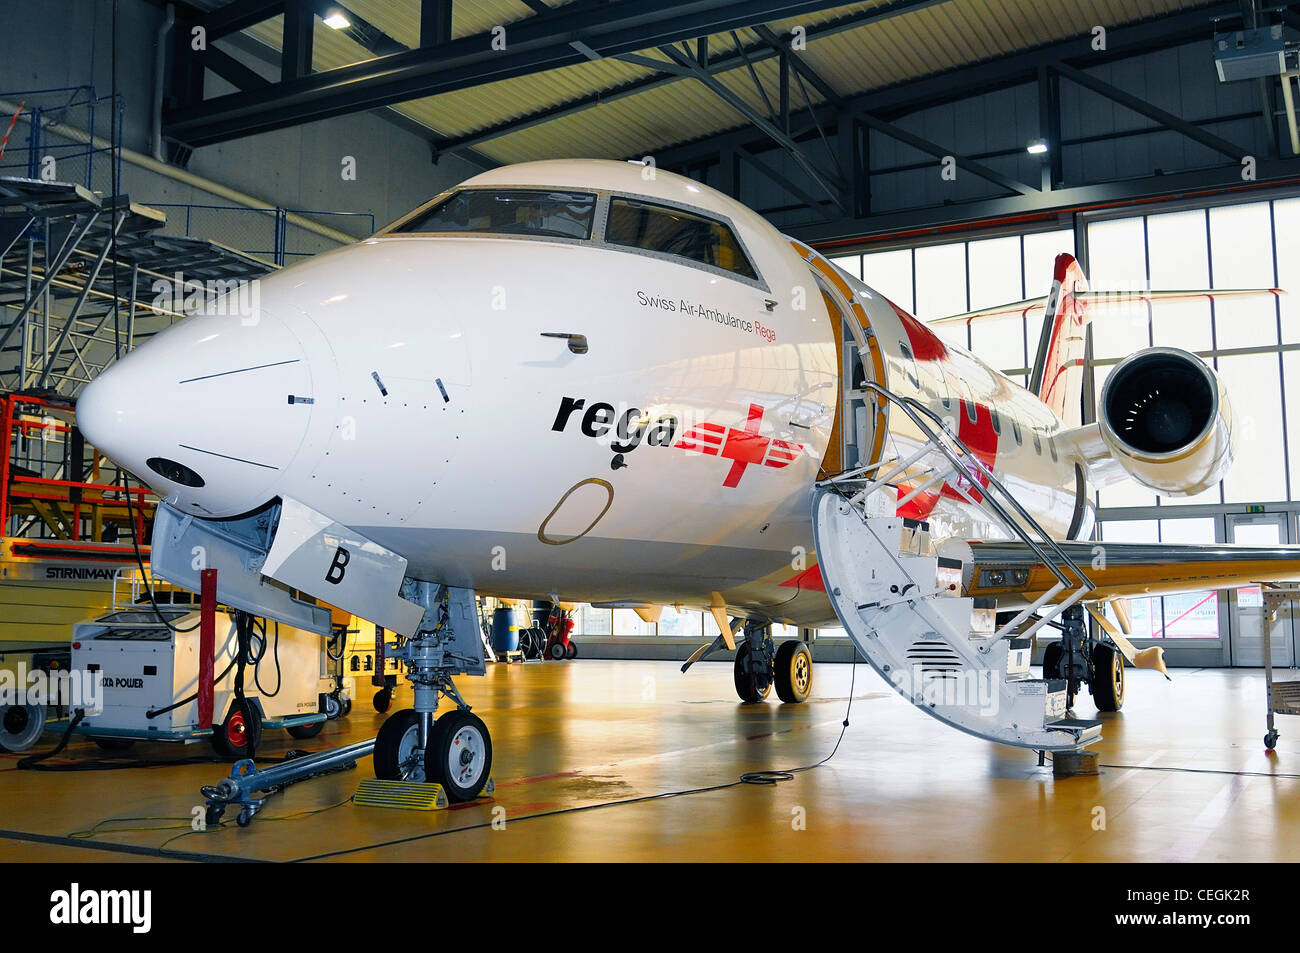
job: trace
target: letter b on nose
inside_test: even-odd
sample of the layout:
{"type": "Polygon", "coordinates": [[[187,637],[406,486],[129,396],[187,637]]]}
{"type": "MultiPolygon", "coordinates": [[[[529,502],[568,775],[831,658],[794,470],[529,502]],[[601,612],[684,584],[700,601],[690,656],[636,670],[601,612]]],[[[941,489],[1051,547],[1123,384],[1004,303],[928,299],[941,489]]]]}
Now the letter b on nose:
{"type": "Polygon", "coordinates": [[[337,549],[329,569],[326,574],[325,578],[327,582],[337,585],[342,582],[345,576],[345,568],[350,560],[350,552],[340,545],[337,549]]]}

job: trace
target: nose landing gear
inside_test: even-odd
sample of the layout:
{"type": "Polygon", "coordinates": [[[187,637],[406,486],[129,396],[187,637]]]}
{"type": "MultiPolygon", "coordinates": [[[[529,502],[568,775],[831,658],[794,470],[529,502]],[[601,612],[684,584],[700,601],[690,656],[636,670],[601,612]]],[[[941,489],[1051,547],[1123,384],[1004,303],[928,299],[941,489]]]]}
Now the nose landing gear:
{"type": "Polygon", "coordinates": [[[403,597],[424,606],[426,612],[416,633],[392,654],[407,663],[407,677],[415,691],[414,708],[396,712],[386,720],[375,741],[374,764],[377,779],[421,782],[442,784],[450,802],[470,801],[481,794],[491,774],[492,746],[489,731],[459,694],[451,678],[458,674],[485,674],[486,666],[472,590],[437,586],[408,579],[403,588],[403,597]],[[440,697],[445,697],[456,706],[435,719],[440,697]]]}
{"type": "Polygon", "coordinates": [[[804,703],[812,692],[812,656],[807,644],[797,640],[788,640],[775,649],[771,635],[771,626],[767,623],[747,623],[744,628],[744,640],[738,645],[733,668],[734,684],[738,697],[745,703],[756,703],[766,700],[774,686],[780,700],[785,703],[804,703]]]}

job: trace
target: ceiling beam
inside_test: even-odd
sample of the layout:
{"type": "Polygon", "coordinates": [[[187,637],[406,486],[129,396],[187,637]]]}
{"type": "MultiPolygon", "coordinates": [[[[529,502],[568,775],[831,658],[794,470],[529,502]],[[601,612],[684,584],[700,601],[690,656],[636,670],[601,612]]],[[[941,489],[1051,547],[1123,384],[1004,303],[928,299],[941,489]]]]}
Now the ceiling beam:
{"type": "Polygon", "coordinates": [[[1013,193],[1030,195],[1040,191],[1012,177],[998,172],[974,160],[958,154],[957,150],[935,143],[864,111],[853,113],[852,118],[856,118],[872,128],[907,145],[941,159],[951,158],[957,167],[968,171],[1013,193]]]}
{"type": "Polygon", "coordinates": [[[1233,194],[1248,195],[1270,187],[1300,185],[1300,158],[1260,161],[1257,181],[1243,183],[1238,166],[1228,165],[1213,169],[1151,176],[1144,178],[957,203],[788,227],[791,236],[822,248],[837,246],[846,247],[884,240],[907,240],[958,233],[1012,222],[1022,228],[1035,221],[1048,221],[1072,212],[1118,208],[1164,200],[1197,199],[1233,194]]]}
{"type": "MultiPolygon", "coordinates": [[[[823,123],[835,123],[842,115],[863,111],[890,121],[923,109],[1022,84],[1037,83],[1040,66],[1056,67],[1061,64],[1086,67],[1144,55],[1210,37],[1210,17],[1231,15],[1236,8],[1234,0],[1223,0],[1203,7],[1110,30],[1106,51],[1092,50],[1089,34],[984,61],[844,97],[842,109],[828,103],[818,107],[816,113],[823,123]]],[[[670,168],[703,161],[722,148],[729,149],[739,144],[756,150],[766,147],[750,126],[738,126],[706,138],[665,146],[654,151],[660,167],[670,168]]],[[[795,138],[815,130],[811,121],[791,134],[795,138]]]]}
{"type": "MultiPolygon", "coordinates": [[[[506,48],[500,49],[500,33],[485,32],[418,49],[404,51],[278,83],[264,89],[238,92],[198,102],[184,102],[164,111],[164,135],[197,146],[531,74],[585,61],[587,57],[570,45],[576,38],[605,58],[778,18],[808,15],[835,6],[838,0],[665,0],[652,5],[635,0],[578,0],[506,25],[506,48]]],[[[911,7],[945,0],[894,0],[911,7]]]]}
{"type": "MultiPolygon", "coordinates": [[[[449,138],[439,143],[440,152],[449,153],[473,147],[490,140],[594,108],[605,106],[624,98],[664,87],[684,78],[680,71],[667,74],[661,71],[650,77],[617,84],[568,102],[539,110],[460,136],[449,138]]],[[[809,39],[833,36],[843,32],[953,0],[893,0],[878,7],[841,16],[817,25],[810,33],[809,39]]],[[[745,65],[743,54],[734,51],[712,55],[708,69],[715,75],[745,65]]],[[[766,40],[745,47],[744,52],[753,64],[779,55],[778,51],[766,40]]],[[[778,39],[788,44],[792,37],[787,35],[778,39]]]]}
{"type": "Polygon", "coordinates": [[[1165,111],[1144,100],[1092,75],[1063,63],[1055,63],[1047,67],[1062,77],[1117,103],[1191,139],[1239,161],[1248,151],[1231,143],[1186,120],[1165,111]]]}
{"type": "Polygon", "coordinates": [[[841,211],[847,210],[842,194],[846,186],[837,177],[820,168],[809,159],[794,140],[765,117],[742,98],[696,62],[693,58],[683,55],[670,46],[662,46],[660,51],[674,60],[680,65],[693,71],[696,79],[748,119],[755,126],[784,149],[804,171],[814,183],[824,191],[841,211]]]}

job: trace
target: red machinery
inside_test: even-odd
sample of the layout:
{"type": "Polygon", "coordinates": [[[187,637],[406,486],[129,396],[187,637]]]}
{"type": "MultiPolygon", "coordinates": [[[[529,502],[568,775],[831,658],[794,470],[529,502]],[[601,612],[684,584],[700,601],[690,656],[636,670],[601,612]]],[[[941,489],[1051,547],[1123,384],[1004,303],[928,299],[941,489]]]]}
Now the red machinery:
{"type": "Polygon", "coordinates": [[[547,640],[543,654],[545,658],[556,660],[577,658],[577,648],[571,637],[575,624],[570,612],[557,605],[553,606],[545,628],[547,640]]]}

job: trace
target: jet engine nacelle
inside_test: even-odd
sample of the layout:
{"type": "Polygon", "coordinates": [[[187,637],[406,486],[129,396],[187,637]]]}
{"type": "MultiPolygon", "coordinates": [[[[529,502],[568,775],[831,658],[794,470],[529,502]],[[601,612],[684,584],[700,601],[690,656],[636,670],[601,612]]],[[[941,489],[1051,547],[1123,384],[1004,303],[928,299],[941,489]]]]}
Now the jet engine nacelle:
{"type": "Polygon", "coordinates": [[[1235,425],[1227,392],[1215,371],[1195,355],[1176,348],[1158,347],[1139,351],[1117,364],[1104,385],[1100,399],[1100,432],[1113,457],[1136,482],[1160,494],[1170,496],[1190,496],[1215,486],[1231,464],[1235,453],[1235,425]]]}

